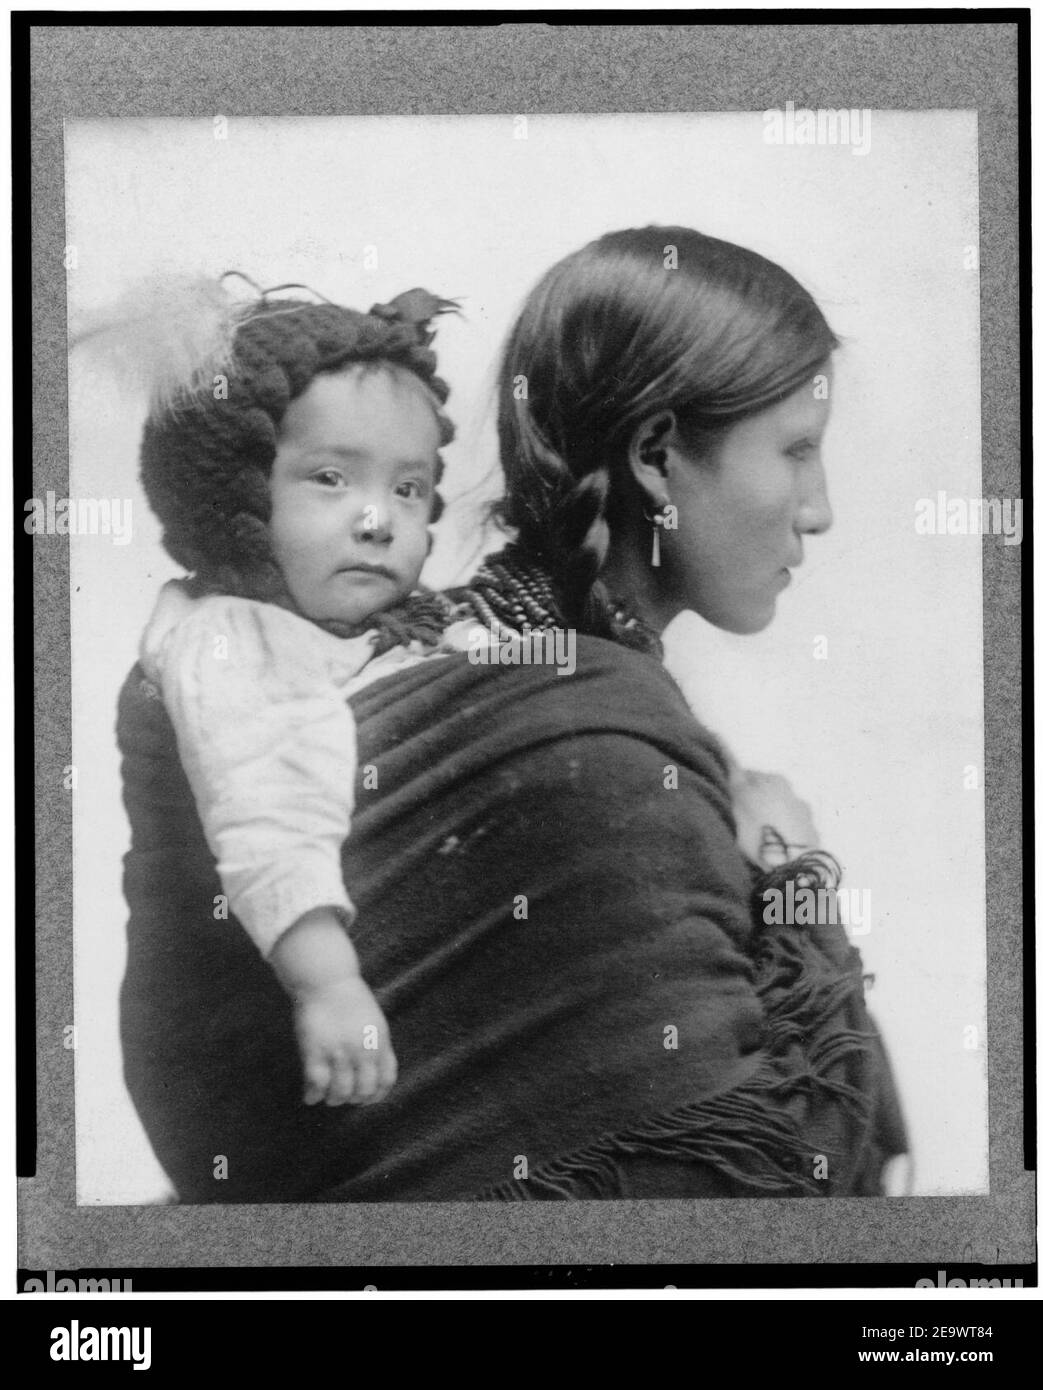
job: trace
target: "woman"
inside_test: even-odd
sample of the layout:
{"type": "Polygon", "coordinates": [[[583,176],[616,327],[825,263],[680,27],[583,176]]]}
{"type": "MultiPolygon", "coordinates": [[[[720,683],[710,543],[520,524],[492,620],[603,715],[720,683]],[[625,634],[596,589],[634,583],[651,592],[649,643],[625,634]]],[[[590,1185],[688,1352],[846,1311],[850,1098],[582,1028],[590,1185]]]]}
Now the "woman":
{"type": "Polygon", "coordinates": [[[754,805],[764,787],[739,781],[719,743],[695,722],[659,660],[661,628],[685,606],[730,631],[755,632],[767,623],[805,540],[831,522],[821,461],[834,337],[810,297],[784,271],[750,252],[676,227],[611,234],[554,267],[528,299],[507,345],[501,376],[500,439],[506,486],[502,515],[516,539],[454,597],[478,618],[510,627],[577,629],[576,670],[445,657],[380,681],[353,698],[361,766],[379,774],[362,794],[343,865],[359,911],[354,946],[395,1033],[400,1080],[387,1100],[365,1109],[303,1107],[288,1005],[271,973],[236,926],[212,921],[216,882],[165,716],[133,672],[121,698],[120,737],[134,838],[124,881],[132,912],[122,1025],[128,1083],[156,1151],[185,1202],[879,1194],[882,1162],[906,1147],[889,1072],[862,1000],[860,962],[838,926],[774,923],[762,895],[790,879],[829,884],[829,860],[812,854],[760,874],[761,826],[774,844],[814,846],[806,820],[795,830],[754,805]]]}

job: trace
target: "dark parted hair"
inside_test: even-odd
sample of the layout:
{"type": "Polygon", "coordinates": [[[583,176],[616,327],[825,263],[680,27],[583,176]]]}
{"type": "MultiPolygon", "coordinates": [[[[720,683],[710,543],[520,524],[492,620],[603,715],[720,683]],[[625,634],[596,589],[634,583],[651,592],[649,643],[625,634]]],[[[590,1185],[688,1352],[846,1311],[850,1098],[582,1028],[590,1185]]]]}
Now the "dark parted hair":
{"type": "Polygon", "coordinates": [[[688,228],[653,226],[607,234],[557,263],[532,290],[509,336],[500,369],[498,427],[505,493],[497,518],[517,532],[517,548],[550,572],[566,621],[579,629],[642,645],[643,638],[623,629],[598,578],[608,552],[612,521],[628,492],[624,484],[629,445],[637,427],[660,411],[673,411],[682,437],[697,455],[736,422],[784,399],[821,369],[839,343],[812,297],[788,272],[757,253],[688,228]]]}
{"type": "MultiPolygon", "coordinates": [[[[453,438],[453,426],[442,411],[449,389],[438,376],[429,320],[452,305],[416,289],[365,313],[333,304],[290,299],[261,299],[247,311],[234,333],[226,392],[197,391],[147,420],[140,454],[141,476],[148,501],[163,526],[163,544],[171,556],[194,574],[199,589],[293,606],[271,549],[268,526],[271,514],[269,480],[277,449],[281,422],[289,405],[320,373],[332,373],[357,364],[364,368],[409,371],[430,390],[443,446],[453,438]]],[[[436,491],[430,521],[437,521],[444,503],[436,491]]],[[[439,457],[436,485],[444,468],[439,457]]]]}

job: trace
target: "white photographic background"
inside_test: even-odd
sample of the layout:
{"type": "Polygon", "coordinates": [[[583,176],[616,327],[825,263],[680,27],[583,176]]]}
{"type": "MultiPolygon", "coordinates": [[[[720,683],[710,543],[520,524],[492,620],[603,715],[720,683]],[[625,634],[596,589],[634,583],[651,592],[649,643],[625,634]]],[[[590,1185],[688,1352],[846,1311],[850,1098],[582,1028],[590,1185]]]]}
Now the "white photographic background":
{"type": "MultiPolygon", "coordinates": [[[[912,1139],[917,1194],[983,1193],[988,1187],[985,968],[981,547],[1002,539],[916,534],[916,499],[981,495],[978,323],[976,121],[972,112],[873,112],[868,153],[842,145],[768,145],[762,114],[558,117],[472,117],[73,121],[65,127],[70,322],[158,269],[215,274],[239,268],[263,285],[300,280],[332,299],[362,309],[417,285],[461,301],[464,317],[442,320],[436,344],[459,436],[446,452],[449,510],[425,578],[436,585],[466,577],[479,555],[482,505],[498,493],[492,395],[499,349],[525,293],[554,261],[609,229],[681,223],[748,246],[781,263],[815,295],[841,339],[825,457],[835,524],[827,536],[808,539],[806,561],[765,634],[737,638],[683,614],[668,631],[669,661],[696,710],[750,768],[783,773],[813,808],[823,842],[844,864],[846,885],[870,893],[871,929],[854,940],[875,980],[869,999],[892,1054],[912,1139]]],[[[169,1190],[122,1085],[117,1000],[125,953],[121,863],[128,841],[114,733],[117,696],[160,585],[180,571],[165,554],[136,477],[144,406],[79,349],[70,360],[70,495],[132,501],[131,543],[101,535],[72,538],[72,619],[77,1186],[80,1203],[161,1201],[169,1190]]]]}

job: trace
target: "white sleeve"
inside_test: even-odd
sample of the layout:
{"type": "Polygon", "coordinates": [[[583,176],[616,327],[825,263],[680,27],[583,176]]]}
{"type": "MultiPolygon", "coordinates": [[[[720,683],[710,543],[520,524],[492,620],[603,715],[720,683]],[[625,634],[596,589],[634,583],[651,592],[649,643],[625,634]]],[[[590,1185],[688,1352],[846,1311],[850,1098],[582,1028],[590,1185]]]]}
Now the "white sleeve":
{"type": "Polygon", "coordinates": [[[323,906],[339,910],[348,925],[356,915],[342,878],[341,849],[350,829],[357,759],[355,722],[343,695],[335,685],[313,628],[305,621],[272,605],[214,596],[190,603],[188,614],[154,639],[145,664],[157,677],[177,738],[180,756],[232,911],[267,958],[279,937],[306,911],[323,906]]]}

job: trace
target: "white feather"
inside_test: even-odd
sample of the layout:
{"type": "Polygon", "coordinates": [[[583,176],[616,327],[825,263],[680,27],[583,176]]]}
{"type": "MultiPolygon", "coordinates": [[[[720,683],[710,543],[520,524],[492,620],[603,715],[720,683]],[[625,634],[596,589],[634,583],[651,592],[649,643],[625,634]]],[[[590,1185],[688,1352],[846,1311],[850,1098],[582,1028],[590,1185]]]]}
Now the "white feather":
{"type": "Polygon", "coordinates": [[[247,306],[230,298],[219,281],[201,276],[157,275],[131,288],[110,306],[85,314],[70,332],[70,349],[80,348],[103,361],[129,389],[143,393],[151,411],[160,412],[174,408],[195,392],[214,389],[214,377],[228,373],[236,324],[247,306]]]}

